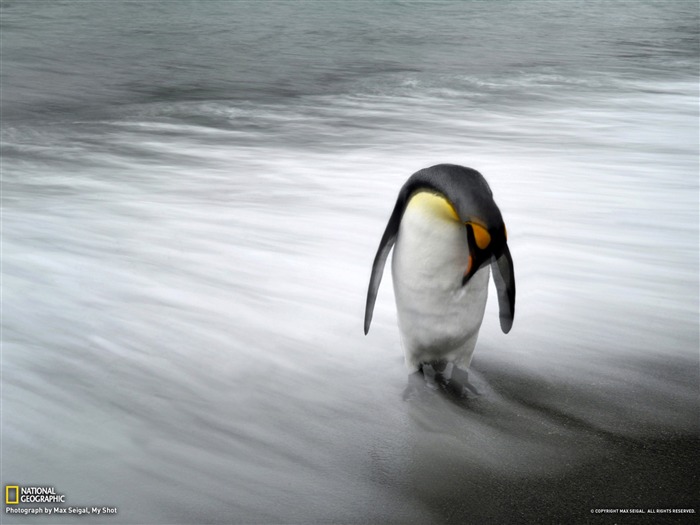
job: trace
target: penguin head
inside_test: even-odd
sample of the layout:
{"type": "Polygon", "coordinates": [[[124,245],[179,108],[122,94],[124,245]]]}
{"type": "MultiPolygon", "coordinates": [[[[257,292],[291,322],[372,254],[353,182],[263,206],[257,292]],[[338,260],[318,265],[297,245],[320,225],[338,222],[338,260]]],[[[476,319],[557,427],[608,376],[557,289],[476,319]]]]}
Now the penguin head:
{"type": "Polygon", "coordinates": [[[469,255],[461,284],[465,285],[479,269],[499,258],[507,248],[506,230],[501,213],[493,198],[492,190],[482,175],[475,170],[453,165],[439,165],[419,171],[405,184],[416,192],[431,191],[443,198],[452,219],[465,226],[469,255]]]}
{"type": "Polygon", "coordinates": [[[487,228],[481,220],[471,219],[464,221],[469,251],[469,258],[462,282],[464,286],[478,270],[484,266],[491,263],[494,258],[499,258],[502,254],[506,246],[507,236],[505,225],[501,224],[491,228],[487,228]]]}
{"type": "MultiPolygon", "coordinates": [[[[493,217],[486,215],[475,216],[473,204],[467,209],[461,206],[461,215],[458,210],[460,201],[473,201],[469,193],[463,194],[457,191],[448,196],[435,188],[418,188],[409,197],[407,207],[421,212],[426,215],[438,220],[461,224],[466,230],[465,238],[468,245],[469,256],[465,263],[462,285],[466,285],[473,275],[480,269],[491,262],[493,257],[498,257],[502,252],[506,242],[505,227],[500,220],[500,213],[493,217]],[[489,225],[488,218],[497,219],[489,225]]],[[[457,186],[458,190],[466,190],[457,186]]]]}

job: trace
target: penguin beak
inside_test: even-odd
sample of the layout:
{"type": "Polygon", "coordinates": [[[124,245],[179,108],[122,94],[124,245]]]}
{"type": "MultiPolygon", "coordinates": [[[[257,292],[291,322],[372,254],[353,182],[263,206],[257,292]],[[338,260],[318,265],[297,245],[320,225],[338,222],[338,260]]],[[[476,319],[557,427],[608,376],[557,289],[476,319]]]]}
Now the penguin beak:
{"type": "Polygon", "coordinates": [[[468,283],[474,274],[491,259],[491,235],[487,229],[476,221],[468,221],[463,224],[467,230],[467,243],[469,247],[469,258],[467,262],[467,267],[462,278],[462,286],[468,283]]]}
{"type": "Polygon", "coordinates": [[[463,278],[462,283],[463,287],[471,278],[490,258],[488,250],[491,240],[491,236],[486,228],[474,222],[465,222],[469,252],[469,256],[466,269],[463,278]]]}

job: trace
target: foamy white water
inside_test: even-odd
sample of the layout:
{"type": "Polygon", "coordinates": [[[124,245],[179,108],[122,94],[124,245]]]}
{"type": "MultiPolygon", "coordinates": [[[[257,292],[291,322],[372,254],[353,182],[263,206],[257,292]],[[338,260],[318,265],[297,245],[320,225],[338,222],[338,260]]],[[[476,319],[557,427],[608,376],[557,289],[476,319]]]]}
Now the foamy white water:
{"type": "MultiPolygon", "coordinates": [[[[530,521],[585,521],[592,507],[696,506],[698,361],[698,145],[697,6],[681,3],[661,16],[654,5],[618,11],[623,18],[602,29],[597,11],[560,7],[564,22],[536,3],[527,15],[498,6],[445,4],[436,9],[373,6],[367,13],[321,11],[315,15],[337,32],[293,25],[287,43],[296,45],[302,33],[317,46],[296,46],[287,84],[280,87],[273,44],[265,53],[256,35],[289,18],[284,12],[262,15],[255,4],[213,4],[197,17],[255,17],[266,24],[197,43],[181,4],[156,31],[154,3],[134,25],[110,26],[94,52],[131,66],[142,48],[147,71],[105,70],[89,55],[81,65],[69,51],[60,63],[91,78],[84,108],[73,107],[72,78],[28,93],[20,89],[42,61],[26,41],[30,29],[72,40],[68,27],[94,21],[95,12],[73,19],[74,3],[33,18],[23,4],[4,6],[4,101],[2,178],[2,483],[54,485],[74,505],[115,505],[119,514],[90,520],[114,523],[505,522],[517,514],[530,521]],[[383,280],[369,336],[362,335],[363,308],[372,259],[400,186],[413,171],[445,161],[481,170],[490,183],[508,228],[518,288],[514,329],[506,336],[500,332],[495,296],[492,292],[470,375],[482,396],[461,404],[425,389],[405,401],[406,376],[389,278],[383,280]],[[256,42],[266,68],[229,51],[241,73],[227,72],[212,51],[218,38],[256,42]],[[549,36],[500,36],[476,21],[503,18],[515,28],[525,15],[527,24],[554,28],[549,36]],[[416,28],[431,25],[452,35],[449,46],[416,28]],[[320,45],[343,66],[314,62],[320,45]],[[481,44],[458,39],[462,28],[469,28],[481,44]],[[566,34],[570,52],[559,54],[555,42],[566,34]],[[373,45],[382,54],[374,65],[366,56],[373,45]],[[29,103],[51,99],[43,113],[29,103]],[[177,85],[179,63],[188,79],[177,85]],[[173,76],[143,77],[162,69],[173,76]]],[[[3,515],[4,523],[29,522],[31,517],[3,515]]],[[[134,7],[122,4],[113,15],[126,17],[134,7]]]]}

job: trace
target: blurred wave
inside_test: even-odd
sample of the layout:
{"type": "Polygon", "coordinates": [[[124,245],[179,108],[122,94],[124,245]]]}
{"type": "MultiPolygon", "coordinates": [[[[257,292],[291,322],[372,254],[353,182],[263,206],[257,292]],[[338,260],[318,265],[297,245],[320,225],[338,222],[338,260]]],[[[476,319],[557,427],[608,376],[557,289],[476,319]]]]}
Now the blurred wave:
{"type": "MultiPolygon", "coordinates": [[[[120,523],[381,522],[502,521],[517,513],[527,519],[583,521],[596,506],[691,507],[697,505],[698,368],[698,8],[692,3],[586,3],[342,4],[179,3],[115,4],[105,17],[102,3],[3,3],[2,158],[2,482],[53,484],[74,503],[118,505],[120,523]],[[411,172],[444,161],[476,167],[488,178],[507,224],[518,282],[517,322],[507,338],[500,333],[495,303],[490,301],[470,376],[482,395],[462,404],[427,391],[403,402],[406,381],[389,280],[381,287],[370,336],[361,335],[364,298],[372,258],[398,190],[411,172]]],[[[4,516],[8,524],[32,518],[4,516]]]]}

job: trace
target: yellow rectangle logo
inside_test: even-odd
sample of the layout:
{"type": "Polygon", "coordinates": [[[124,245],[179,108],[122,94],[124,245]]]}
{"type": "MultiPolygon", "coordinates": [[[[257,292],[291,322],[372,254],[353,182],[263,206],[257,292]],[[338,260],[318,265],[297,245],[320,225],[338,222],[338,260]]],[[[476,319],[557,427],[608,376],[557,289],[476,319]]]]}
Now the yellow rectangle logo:
{"type": "Polygon", "coordinates": [[[20,494],[19,486],[11,486],[7,485],[6,488],[6,504],[18,504],[19,502],[19,492],[20,494]],[[12,498],[11,500],[10,494],[11,489],[15,491],[13,500],[12,498]]]}

